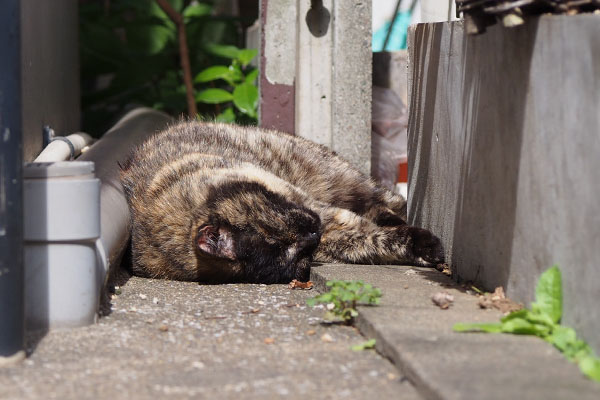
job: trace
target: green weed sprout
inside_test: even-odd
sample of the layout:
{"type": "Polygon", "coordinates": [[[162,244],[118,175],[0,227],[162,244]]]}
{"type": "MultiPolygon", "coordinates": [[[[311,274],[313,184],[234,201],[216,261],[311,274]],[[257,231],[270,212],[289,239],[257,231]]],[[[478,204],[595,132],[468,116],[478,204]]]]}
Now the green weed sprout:
{"type": "Polygon", "coordinates": [[[307,304],[312,307],[319,303],[326,304],[327,311],[324,318],[330,321],[337,322],[343,322],[347,324],[351,324],[354,318],[358,315],[357,304],[375,305],[379,304],[382,294],[381,290],[361,281],[353,281],[333,280],[327,282],[326,285],[329,289],[329,291],[307,300],[307,304]]]}
{"type": "Polygon", "coordinates": [[[600,361],[586,342],[577,338],[575,331],[571,328],[560,324],[562,313],[562,280],[559,268],[555,265],[544,272],[540,277],[535,290],[536,301],[531,305],[531,309],[524,309],[513,312],[504,317],[497,323],[466,324],[462,323],[455,324],[453,329],[458,332],[475,331],[493,333],[507,333],[537,336],[552,344],[570,360],[577,363],[583,373],[591,379],[600,382],[600,361]]]}

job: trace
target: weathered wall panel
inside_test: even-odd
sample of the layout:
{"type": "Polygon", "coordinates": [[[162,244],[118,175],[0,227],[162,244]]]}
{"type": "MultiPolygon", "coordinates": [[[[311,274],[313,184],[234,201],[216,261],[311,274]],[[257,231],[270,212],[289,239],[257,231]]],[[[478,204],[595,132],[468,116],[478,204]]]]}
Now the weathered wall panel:
{"type": "Polygon", "coordinates": [[[600,253],[600,87],[600,15],[543,17],[511,30],[496,25],[483,35],[467,37],[460,22],[416,25],[409,33],[409,103],[411,117],[409,123],[409,218],[412,223],[430,228],[443,238],[448,257],[462,280],[471,280],[489,289],[502,285],[514,299],[528,303],[533,299],[535,283],[541,272],[557,262],[563,272],[565,323],[573,326],[600,352],[600,316],[596,304],[600,296],[600,269],[596,266],[600,253]]]}

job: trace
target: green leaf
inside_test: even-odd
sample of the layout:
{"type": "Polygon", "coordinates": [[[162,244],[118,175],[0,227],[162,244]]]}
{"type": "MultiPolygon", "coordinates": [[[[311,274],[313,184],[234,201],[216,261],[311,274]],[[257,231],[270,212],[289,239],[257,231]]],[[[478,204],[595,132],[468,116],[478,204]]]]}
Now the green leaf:
{"type": "Polygon", "coordinates": [[[212,54],[222,57],[232,59],[238,59],[238,56],[241,50],[235,46],[231,45],[220,45],[212,43],[208,43],[210,44],[205,45],[205,49],[212,54]]]}
{"type": "Polygon", "coordinates": [[[248,83],[243,83],[235,88],[233,94],[233,101],[236,107],[243,113],[248,115],[252,117],[256,117],[256,111],[258,100],[258,92],[257,87],[253,85],[248,83]]]}
{"type": "Polygon", "coordinates": [[[215,120],[218,122],[231,123],[235,122],[236,118],[233,108],[229,107],[228,107],[220,114],[216,116],[215,120]]]}
{"type": "Polygon", "coordinates": [[[212,10],[212,8],[209,4],[199,3],[197,4],[191,4],[187,7],[185,9],[182,13],[185,18],[194,18],[206,16],[210,14],[212,10]]]}
{"type": "Polygon", "coordinates": [[[255,69],[249,73],[248,74],[245,79],[245,82],[253,84],[255,84],[256,81],[259,73],[259,69],[255,69]]]}
{"type": "Polygon", "coordinates": [[[323,294],[318,296],[317,298],[318,298],[320,302],[327,303],[331,302],[333,299],[333,295],[330,293],[325,293],[323,294]]]}
{"type": "Polygon", "coordinates": [[[502,332],[507,333],[530,335],[540,336],[544,336],[548,335],[550,331],[549,327],[545,325],[532,323],[527,320],[523,318],[513,318],[501,324],[502,328],[502,332]]]}
{"type": "Polygon", "coordinates": [[[239,64],[234,61],[229,67],[232,84],[233,87],[233,82],[240,83],[242,83],[244,77],[240,67],[239,68],[239,64]]]}
{"type": "Polygon", "coordinates": [[[453,330],[457,332],[479,332],[498,333],[502,332],[502,323],[475,323],[469,324],[461,323],[457,323],[453,326],[453,330]]]}
{"type": "Polygon", "coordinates": [[[520,310],[514,311],[505,316],[501,318],[501,322],[505,322],[515,318],[526,318],[527,316],[531,311],[526,309],[522,309],[520,310]]]}
{"type": "Polygon", "coordinates": [[[355,299],[356,298],[356,294],[348,291],[344,291],[341,295],[341,300],[345,302],[349,302],[355,299]]]}
{"type": "Polygon", "coordinates": [[[550,317],[544,314],[535,313],[530,310],[526,309],[523,309],[512,312],[506,316],[501,318],[501,322],[504,323],[514,319],[524,319],[533,324],[542,325],[547,327],[550,329],[554,328],[556,325],[551,319],[550,317]]]}
{"type": "Polygon", "coordinates": [[[561,274],[558,266],[554,265],[554,266],[545,271],[540,277],[535,291],[536,297],[536,302],[532,304],[532,311],[539,313],[548,315],[553,322],[557,323],[560,321],[562,313],[562,293],[561,274]]]}
{"type": "Polygon", "coordinates": [[[210,104],[217,104],[233,100],[233,95],[225,90],[216,88],[212,88],[210,89],[206,89],[199,92],[196,96],[196,101],[198,102],[210,104]]]}
{"type": "Polygon", "coordinates": [[[584,341],[577,339],[574,329],[564,326],[556,325],[551,334],[544,339],[553,345],[558,349],[565,354],[566,357],[572,360],[580,359],[587,356],[592,352],[590,347],[584,341]]]}
{"type": "Polygon", "coordinates": [[[175,29],[160,23],[160,19],[148,20],[139,19],[128,24],[126,28],[127,46],[133,51],[153,55],[163,52],[168,44],[170,40],[175,40],[176,34],[175,29]]]}
{"type": "Polygon", "coordinates": [[[552,334],[548,336],[547,341],[551,343],[561,351],[565,352],[577,341],[575,332],[572,328],[559,326],[552,332],[552,334]]]}
{"type": "Polygon", "coordinates": [[[258,50],[254,49],[243,49],[238,52],[237,58],[243,66],[245,66],[249,64],[254,57],[258,54],[258,50]]]}
{"type": "Polygon", "coordinates": [[[219,79],[224,79],[230,75],[230,71],[229,67],[220,65],[216,65],[205,69],[195,76],[194,83],[200,83],[207,82],[219,79]]]}
{"type": "Polygon", "coordinates": [[[587,376],[591,379],[600,382],[600,359],[590,355],[590,356],[584,358],[580,360],[579,365],[581,371],[587,376]]]}
{"type": "Polygon", "coordinates": [[[538,313],[531,311],[527,310],[528,312],[525,317],[528,321],[535,324],[544,325],[550,328],[554,328],[554,327],[558,326],[552,319],[550,316],[544,313],[538,313]]]}
{"type": "Polygon", "coordinates": [[[354,351],[361,351],[369,349],[374,349],[376,344],[376,339],[371,339],[369,340],[364,342],[353,346],[350,348],[354,351]]]}

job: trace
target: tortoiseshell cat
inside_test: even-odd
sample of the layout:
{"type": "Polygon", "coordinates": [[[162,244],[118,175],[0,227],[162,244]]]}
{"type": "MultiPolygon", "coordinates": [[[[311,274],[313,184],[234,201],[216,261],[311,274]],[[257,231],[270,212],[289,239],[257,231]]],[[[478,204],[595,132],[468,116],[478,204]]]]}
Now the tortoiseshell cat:
{"type": "Polygon", "coordinates": [[[236,281],[240,282],[285,283],[293,279],[308,280],[311,261],[377,264],[393,263],[430,266],[443,262],[443,250],[439,239],[426,230],[405,225],[406,200],[378,186],[328,149],[296,136],[257,128],[213,123],[182,122],[155,135],[137,148],[122,168],[122,180],[131,213],[133,270],[136,275],[216,283],[236,281]]]}

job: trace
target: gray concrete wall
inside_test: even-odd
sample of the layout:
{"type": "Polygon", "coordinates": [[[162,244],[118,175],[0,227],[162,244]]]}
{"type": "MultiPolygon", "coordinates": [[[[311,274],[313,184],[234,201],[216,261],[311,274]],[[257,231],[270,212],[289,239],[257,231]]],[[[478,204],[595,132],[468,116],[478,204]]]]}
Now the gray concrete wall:
{"type": "Polygon", "coordinates": [[[259,121],[261,126],[293,133],[329,147],[366,174],[370,174],[371,142],[371,86],[372,64],[371,39],[371,0],[356,2],[326,0],[314,3],[316,9],[311,9],[313,2],[306,0],[289,1],[261,0],[261,53],[260,104],[259,121]]]}
{"type": "Polygon", "coordinates": [[[533,299],[535,283],[543,270],[558,262],[563,273],[564,309],[563,322],[574,327],[600,353],[600,313],[596,304],[600,297],[600,269],[597,264],[600,253],[600,33],[600,15],[541,17],[513,30],[494,25],[483,35],[467,37],[460,22],[416,25],[409,33],[409,104],[411,117],[409,123],[409,218],[412,223],[429,228],[442,237],[448,257],[460,279],[473,281],[489,290],[501,284],[514,299],[528,303],[533,299]]]}
{"type": "Polygon", "coordinates": [[[23,152],[25,161],[32,161],[42,149],[42,127],[49,124],[59,135],[69,134],[78,130],[80,126],[79,56],[78,43],[78,2],[73,0],[55,0],[49,1],[21,0],[22,47],[21,51],[22,79],[23,152]]]}

